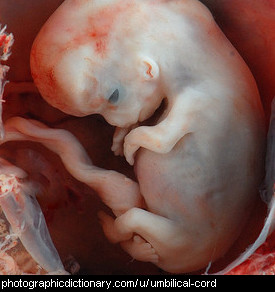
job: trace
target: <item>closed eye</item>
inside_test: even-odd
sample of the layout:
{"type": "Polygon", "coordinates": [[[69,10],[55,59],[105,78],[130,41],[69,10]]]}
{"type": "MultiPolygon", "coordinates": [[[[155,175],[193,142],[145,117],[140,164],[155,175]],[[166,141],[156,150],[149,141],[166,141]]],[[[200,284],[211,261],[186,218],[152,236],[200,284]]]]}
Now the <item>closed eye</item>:
{"type": "Polygon", "coordinates": [[[116,89],[109,98],[108,101],[112,104],[114,104],[118,102],[119,98],[119,91],[120,90],[116,89]]]}

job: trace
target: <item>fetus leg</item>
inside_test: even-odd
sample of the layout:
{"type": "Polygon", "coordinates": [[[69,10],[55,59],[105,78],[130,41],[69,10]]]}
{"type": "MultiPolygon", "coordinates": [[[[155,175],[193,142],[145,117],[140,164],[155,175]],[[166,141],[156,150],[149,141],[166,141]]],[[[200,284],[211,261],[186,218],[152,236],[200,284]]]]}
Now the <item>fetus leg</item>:
{"type": "Polygon", "coordinates": [[[143,261],[157,263],[160,256],[174,245],[183,244],[185,240],[181,237],[182,231],[181,227],[171,220],[139,208],[132,208],[122,215],[114,219],[110,216],[102,212],[98,214],[105,234],[109,241],[113,243],[120,243],[123,249],[129,253],[134,258],[143,261]]]}

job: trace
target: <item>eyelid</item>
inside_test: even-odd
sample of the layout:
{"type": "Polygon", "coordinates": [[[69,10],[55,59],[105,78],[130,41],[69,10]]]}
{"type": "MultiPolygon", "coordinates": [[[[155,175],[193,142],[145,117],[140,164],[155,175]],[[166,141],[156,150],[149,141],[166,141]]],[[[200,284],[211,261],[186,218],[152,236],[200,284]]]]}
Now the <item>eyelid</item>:
{"type": "Polygon", "coordinates": [[[119,91],[120,90],[116,89],[109,98],[108,101],[113,104],[117,103],[117,102],[119,99],[119,91]]]}

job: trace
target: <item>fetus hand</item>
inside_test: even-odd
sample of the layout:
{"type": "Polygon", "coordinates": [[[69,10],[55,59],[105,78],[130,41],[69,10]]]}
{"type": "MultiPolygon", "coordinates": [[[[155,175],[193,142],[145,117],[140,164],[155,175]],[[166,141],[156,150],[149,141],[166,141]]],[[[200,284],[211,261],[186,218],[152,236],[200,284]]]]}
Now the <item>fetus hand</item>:
{"type": "Polygon", "coordinates": [[[166,149],[161,136],[155,131],[154,127],[143,126],[137,128],[133,130],[125,137],[124,148],[124,154],[126,159],[130,165],[134,165],[134,161],[135,155],[139,148],[142,147],[152,150],[152,151],[165,153],[166,149]]]}
{"type": "Polygon", "coordinates": [[[116,127],[113,138],[113,143],[111,149],[117,157],[118,156],[123,156],[124,154],[124,147],[123,149],[124,140],[127,135],[133,129],[139,125],[137,124],[130,127],[126,128],[124,128],[116,127]]]}

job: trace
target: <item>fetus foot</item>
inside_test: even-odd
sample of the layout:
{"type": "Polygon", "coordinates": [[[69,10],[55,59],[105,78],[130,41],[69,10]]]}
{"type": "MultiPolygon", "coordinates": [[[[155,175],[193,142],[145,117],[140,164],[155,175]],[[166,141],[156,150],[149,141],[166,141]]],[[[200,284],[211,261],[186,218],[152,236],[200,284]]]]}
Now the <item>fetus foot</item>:
{"type": "Polygon", "coordinates": [[[132,256],[132,258],[138,260],[138,261],[149,262],[156,264],[158,263],[159,257],[156,252],[155,250],[150,243],[144,240],[141,236],[137,235],[136,234],[133,238],[133,239],[123,242],[121,242],[121,246],[128,254],[132,256]]]}
{"type": "Polygon", "coordinates": [[[135,259],[141,261],[147,262],[151,262],[157,264],[159,258],[155,250],[150,243],[145,240],[139,235],[133,235],[133,233],[130,229],[122,228],[118,228],[119,225],[115,219],[108,215],[104,212],[99,212],[98,215],[101,224],[105,235],[110,242],[115,243],[120,242],[122,248],[127,252],[135,259]]]}
{"type": "Polygon", "coordinates": [[[189,251],[193,249],[193,242],[194,238],[190,236],[189,232],[178,223],[162,216],[152,213],[140,208],[133,208],[114,219],[105,213],[100,212],[99,215],[103,230],[108,240],[113,243],[120,243],[121,247],[134,258],[141,261],[150,262],[167,271],[172,272],[180,272],[192,266],[193,257],[191,252],[189,251]]]}

